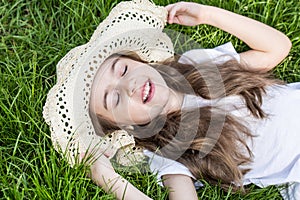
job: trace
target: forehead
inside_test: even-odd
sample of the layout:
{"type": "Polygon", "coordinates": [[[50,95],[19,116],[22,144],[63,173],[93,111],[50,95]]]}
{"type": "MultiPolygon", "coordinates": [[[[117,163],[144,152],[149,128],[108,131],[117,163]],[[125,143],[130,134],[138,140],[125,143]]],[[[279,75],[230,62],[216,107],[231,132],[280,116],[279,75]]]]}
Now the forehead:
{"type": "Polygon", "coordinates": [[[101,64],[99,69],[97,73],[101,72],[100,73],[102,72],[100,71],[104,71],[111,66],[112,66],[114,60],[120,57],[121,56],[115,55],[113,55],[109,57],[101,64]]]}
{"type": "MultiPolygon", "coordinates": [[[[109,57],[100,65],[100,66],[94,78],[92,85],[92,97],[94,93],[98,94],[101,93],[102,89],[103,91],[106,86],[104,85],[110,80],[109,75],[110,69],[113,63],[118,57],[118,56],[113,55],[109,57]]],[[[96,96],[100,97],[97,95],[96,95],[96,96]]]]}

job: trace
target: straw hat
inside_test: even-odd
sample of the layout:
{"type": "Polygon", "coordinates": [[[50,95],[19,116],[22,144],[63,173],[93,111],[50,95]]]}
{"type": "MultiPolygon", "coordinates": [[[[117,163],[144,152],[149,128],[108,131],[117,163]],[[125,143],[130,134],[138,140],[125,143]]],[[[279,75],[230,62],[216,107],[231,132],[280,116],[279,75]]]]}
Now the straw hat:
{"type": "MultiPolygon", "coordinates": [[[[115,6],[111,11],[109,15],[97,28],[88,42],[71,50],[61,59],[57,65],[57,82],[49,92],[47,98],[44,108],[43,115],[46,122],[50,126],[51,134],[51,138],[55,148],[66,156],[71,165],[75,164],[77,155],[90,149],[98,148],[111,159],[120,148],[124,150],[120,154],[117,160],[121,163],[126,164],[128,159],[124,160],[127,150],[123,148],[134,146],[134,141],[133,136],[128,135],[125,131],[121,130],[104,137],[101,133],[96,133],[89,114],[89,106],[91,86],[95,75],[97,71],[106,58],[116,53],[126,51],[133,51],[139,55],[143,60],[150,62],[159,62],[174,56],[174,52],[172,43],[169,37],[162,31],[166,23],[167,15],[167,10],[163,7],[155,5],[147,0],[135,0],[122,2],[115,6]]],[[[137,152],[138,157],[142,155],[137,152]]]]}

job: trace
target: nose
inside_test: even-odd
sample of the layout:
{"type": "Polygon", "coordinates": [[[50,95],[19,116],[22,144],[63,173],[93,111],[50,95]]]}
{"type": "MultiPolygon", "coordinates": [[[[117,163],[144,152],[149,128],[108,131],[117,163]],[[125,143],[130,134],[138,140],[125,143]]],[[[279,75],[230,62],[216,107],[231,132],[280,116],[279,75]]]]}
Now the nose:
{"type": "Polygon", "coordinates": [[[127,90],[128,96],[132,96],[134,94],[136,87],[136,79],[132,78],[130,80],[129,78],[127,90]]]}
{"type": "Polygon", "coordinates": [[[136,89],[136,79],[132,77],[131,78],[129,77],[123,77],[120,81],[118,85],[119,90],[120,90],[124,91],[127,95],[131,97],[134,93],[136,89]]]}

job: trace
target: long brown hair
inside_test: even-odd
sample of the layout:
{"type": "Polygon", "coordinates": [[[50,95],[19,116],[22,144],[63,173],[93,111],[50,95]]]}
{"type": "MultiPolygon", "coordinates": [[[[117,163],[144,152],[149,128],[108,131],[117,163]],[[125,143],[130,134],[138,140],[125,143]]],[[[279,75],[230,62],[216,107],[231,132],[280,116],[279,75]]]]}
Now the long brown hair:
{"type": "MultiPolygon", "coordinates": [[[[250,163],[252,158],[251,152],[245,141],[253,138],[252,134],[242,121],[219,107],[211,106],[181,110],[170,113],[166,116],[158,116],[146,125],[134,126],[134,130],[126,130],[130,133],[135,136],[136,144],[168,158],[176,160],[186,166],[196,178],[203,179],[212,184],[218,184],[226,190],[231,186],[233,190],[242,189],[242,179],[244,174],[251,169],[242,168],[242,166],[250,163]]],[[[158,64],[152,64],[159,71],[166,81],[169,87],[178,92],[185,94],[193,94],[201,97],[205,99],[214,99],[232,95],[239,95],[244,101],[246,106],[251,114],[256,118],[264,118],[267,114],[261,109],[262,99],[267,85],[278,83],[269,73],[261,73],[248,71],[243,66],[233,59],[221,64],[217,64],[210,62],[199,65],[195,64],[192,65],[179,63],[177,58],[158,64]]],[[[103,129],[107,133],[119,128],[112,122],[107,121],[102,117],[98,115],[98,121],[103,129]]],[[[136,55],[125,55],[135,60],[142,62],[136,55]]]]}

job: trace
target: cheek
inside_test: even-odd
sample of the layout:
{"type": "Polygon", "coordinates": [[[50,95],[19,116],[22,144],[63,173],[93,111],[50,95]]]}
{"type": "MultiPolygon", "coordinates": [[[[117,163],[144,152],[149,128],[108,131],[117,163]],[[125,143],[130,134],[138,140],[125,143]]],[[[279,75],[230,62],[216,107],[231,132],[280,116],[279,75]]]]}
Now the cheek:
{"type": "Polygon", "coordinates": [[[136,105],[132,104],[134,105],[128,105],[124,106],[124,105],[118,109],[115,110],[111,113],[110,118],[117,123],[122,124],[140,124],[146,122],[144,121],[149,121],[150,118],[148,110],[143,107],[139,106],[141,105],[136,105]]]}
{"type": "Polygon", "coordinates": [[[151,120],[151,116],[149,114],[146,110],[141,110],[139,111],[135,110],[131,110],[129,114],[130,122],[136,124],[143,124],[149,122],[151,120]]]}
{"type": "Polygon", "coordinates": [[[134,104],[129,105],[125,111],[124,109],[124,114],[125,112],[128,117],[129,121],[140,124],[148,122],[151,118],[150,110],[152,109],[144,105],[140,104],[136,104],[132,103],[134,104]]]}
{"type": "Polygon", "coordinates": [[[112,117],[115,122],[122,124],[144,124],[150,122],[151,119],[153,119],[159,115],[162,111],[162,107],[157,105],[148,106],[135,104],[130,105],[122,107],[123,108],[118,110],[113,113],[112,112],[112,117]]]}
{"type": "Polygon", "coordinates": [[[162,106],[158,105],[152,105],[150,106],[139,106],[132,107],[128,109],[128,115],[131,119],[131,121],[133,121],[136,123],[142,124],[150,122],[150,120],[151,120],[155,118],[159,115],[160,115],[163,109],[162,106]]]}

